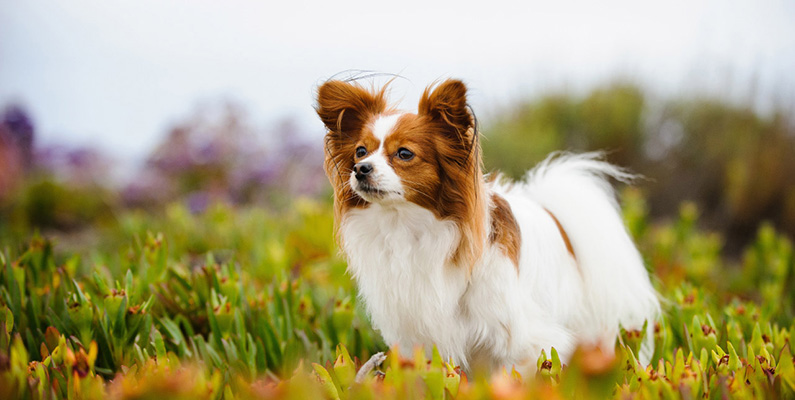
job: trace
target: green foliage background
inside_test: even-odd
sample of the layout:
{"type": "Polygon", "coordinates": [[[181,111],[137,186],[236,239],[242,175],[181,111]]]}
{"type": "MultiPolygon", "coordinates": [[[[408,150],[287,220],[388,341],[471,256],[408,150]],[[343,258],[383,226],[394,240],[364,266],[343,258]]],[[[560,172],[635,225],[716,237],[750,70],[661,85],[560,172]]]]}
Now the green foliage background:
{"type": "Polygon", "coordinates": [[[762,114],[746,105],[732,104],[722,99],[703,97],[660,99],[646,93],[631,83],[616,83],[596,89],[585,95],[554,94],[518,104],[499,116],[494,124],[484,127],[483,147],[486,168],[520,179],[526,171],[553,151],[607,151],[609,160],[648,178],[642,185],[649,200],[652,216],[669,216],[674,214],[682,201],[693,201],[705,212],[700,222],[711,229],[721,231],[730,244],[730,252],[735,255],[740,246],[752,239],[761,220],[767,220],[791,236],[795,235],[795,158],[795,123],[782,106],[762,114]]]}

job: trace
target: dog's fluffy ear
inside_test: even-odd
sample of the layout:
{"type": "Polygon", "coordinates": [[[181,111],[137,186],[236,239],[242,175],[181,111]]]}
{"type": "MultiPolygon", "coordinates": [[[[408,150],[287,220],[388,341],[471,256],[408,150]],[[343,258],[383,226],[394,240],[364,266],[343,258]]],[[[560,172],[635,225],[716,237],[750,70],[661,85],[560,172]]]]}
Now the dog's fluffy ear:
{"type": "Polygon", "coordinates": [[[470,274],[476,261],[481,257],[486,239],[486,200],[483,195],[480,153],[477,141],[474,116],[467,105],[467,86],[459,80],[447,80],[435,86],[428,86],[421,98],[418,108],[419,115],[430,120],[442,144],[438,149],[439,154],[438,162],[442,172],[440,176],[439,204],[443,209],[443,214],[457,223],[461,233],[460,243],[451,258],[454,263],[465,266],[470,274]]]}
{"type": "Polygon", "coordinates": [[[467,87],[461,80],[448,79],[437,85],[432,85],[426,88],[420,100],[418,110],[420,114],[440,123],[446,127],[445,132],[454,138],[466,143],[474,133],[474,118],[469,109],[467,102],[467,87]]]}
{"type": "Polygon", "coordinates": [[[359,131],[368,118],[384,111],[387,105],[385,97],[386,86],[379,91],[369,91],[354,83],[350,83],[337,80],[332,80],[326,82],[318,88],[316,111],[331,134],[347,136],[354,134],[359,131]]]}

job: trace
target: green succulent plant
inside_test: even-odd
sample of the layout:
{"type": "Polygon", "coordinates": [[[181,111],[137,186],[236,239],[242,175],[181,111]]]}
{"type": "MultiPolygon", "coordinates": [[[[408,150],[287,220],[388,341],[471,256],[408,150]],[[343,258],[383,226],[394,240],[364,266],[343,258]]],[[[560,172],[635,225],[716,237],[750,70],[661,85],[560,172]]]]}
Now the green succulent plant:
{"type": "Polygon", "coordinates": [[[211,207],[203,214],[192,214],[175,205],[163,220],[137,214],[124,216],[105,244],[79,252],[60,252],[56,242],[34,235],[20,249],[7,246],[0,254],[0,398],[72,399],[95,398],[183,398],[187,399],[312,398],[347,399],[402,398],[688,398],[792,398],[795,394],[795,371],[792,348],[795,271],[791,241],[766,224],[738,262],[722,256],[720,236],[697,229],[698,209],[684,204],[678,219],[666,224],[649,223],[642,193],[633,190],[624,194],[625,219],[653,272],[655,285],[665,301],[663,317],[639,331],[622,330],[613,355],[582,347],[564,364],[554,348],[539,355],[535,375],[503,370],[493,374],[465,371],[436,352],[416,351],[412,359],[403,359],[397,348],[388,348],[370,325],[333,243],[330,208],[304,203],[291,214],[275,216],[258,210],[211,207]],[[642,365],[636,357],[647,333],[655,336],[655,349],[650,365],[642,365]],[[366,361],[383,350],[387,359],[381,364],[366,361]],[[143,228],[160,228],[157,234],[143,228]]]}

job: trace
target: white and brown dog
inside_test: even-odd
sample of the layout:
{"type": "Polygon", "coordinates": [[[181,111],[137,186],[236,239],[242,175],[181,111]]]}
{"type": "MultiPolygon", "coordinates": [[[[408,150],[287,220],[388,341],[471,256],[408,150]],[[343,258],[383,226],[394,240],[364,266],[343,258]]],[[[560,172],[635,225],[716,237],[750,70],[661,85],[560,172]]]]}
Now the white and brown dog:
{"type": "MultiPolygon", "coordinates": [[[[475,119],[467,104],[467,87],[459,80],[448,80],[426,89],[420,100],[417,114],[392,109],[386,100],[386,89],[368,90],[354,82],[331,80],[318,87],[316,111],[327,128],[325,169],[334,189],[336,222],[340,243],[373,323],[388,344],[398,344],[402,350],[436,345],[441,354],[468,368],[514,366],[519,370],[533,371],[540,352],[554,346],[565,362],[578,344],[598,345],[612,354],[620,327],[640,330],[647,320],[651,326],[659,311],[659,302],[638,252],[622,222],[613,190],[606,178],[625,180],[631,177],[618,168],[600,160],[598,154],[564,155],[549,158],[528,173],[524,181],[512,184],[483,177],[475,119]]],[[[653,346],[646,340],[643,351],[648,359],[653,346]]]]}

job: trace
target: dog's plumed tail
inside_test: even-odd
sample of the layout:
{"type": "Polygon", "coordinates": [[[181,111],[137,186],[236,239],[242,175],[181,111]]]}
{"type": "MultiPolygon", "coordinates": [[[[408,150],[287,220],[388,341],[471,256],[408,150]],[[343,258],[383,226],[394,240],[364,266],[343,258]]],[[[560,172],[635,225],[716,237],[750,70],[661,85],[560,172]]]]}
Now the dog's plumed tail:
{"type": "MultiPolygon", "coordinates": [[[[590,315],[577,322],[581,337],[595,339],[597,343],[611,349],[620,325],[629,330],[642,330],[645,322],[652,328],[660,309],[658,297],[651,284],[642,259],[623,223],[614,191],[608,179],[612,178],[625,182],[632,180],[634,176],[604,161],[602,153],[588,153],[576,155],[563,153],[552,155],[527,174],[526,182],[523,186],[529,196],[550,212],[558,221],[570,241],[579,271],[583,279],[584,295],[584,306],[590,315]]],[[[644,362],[648,362],[653,353],[653,330],[648,328],[640,356],[644,362]]]]}

